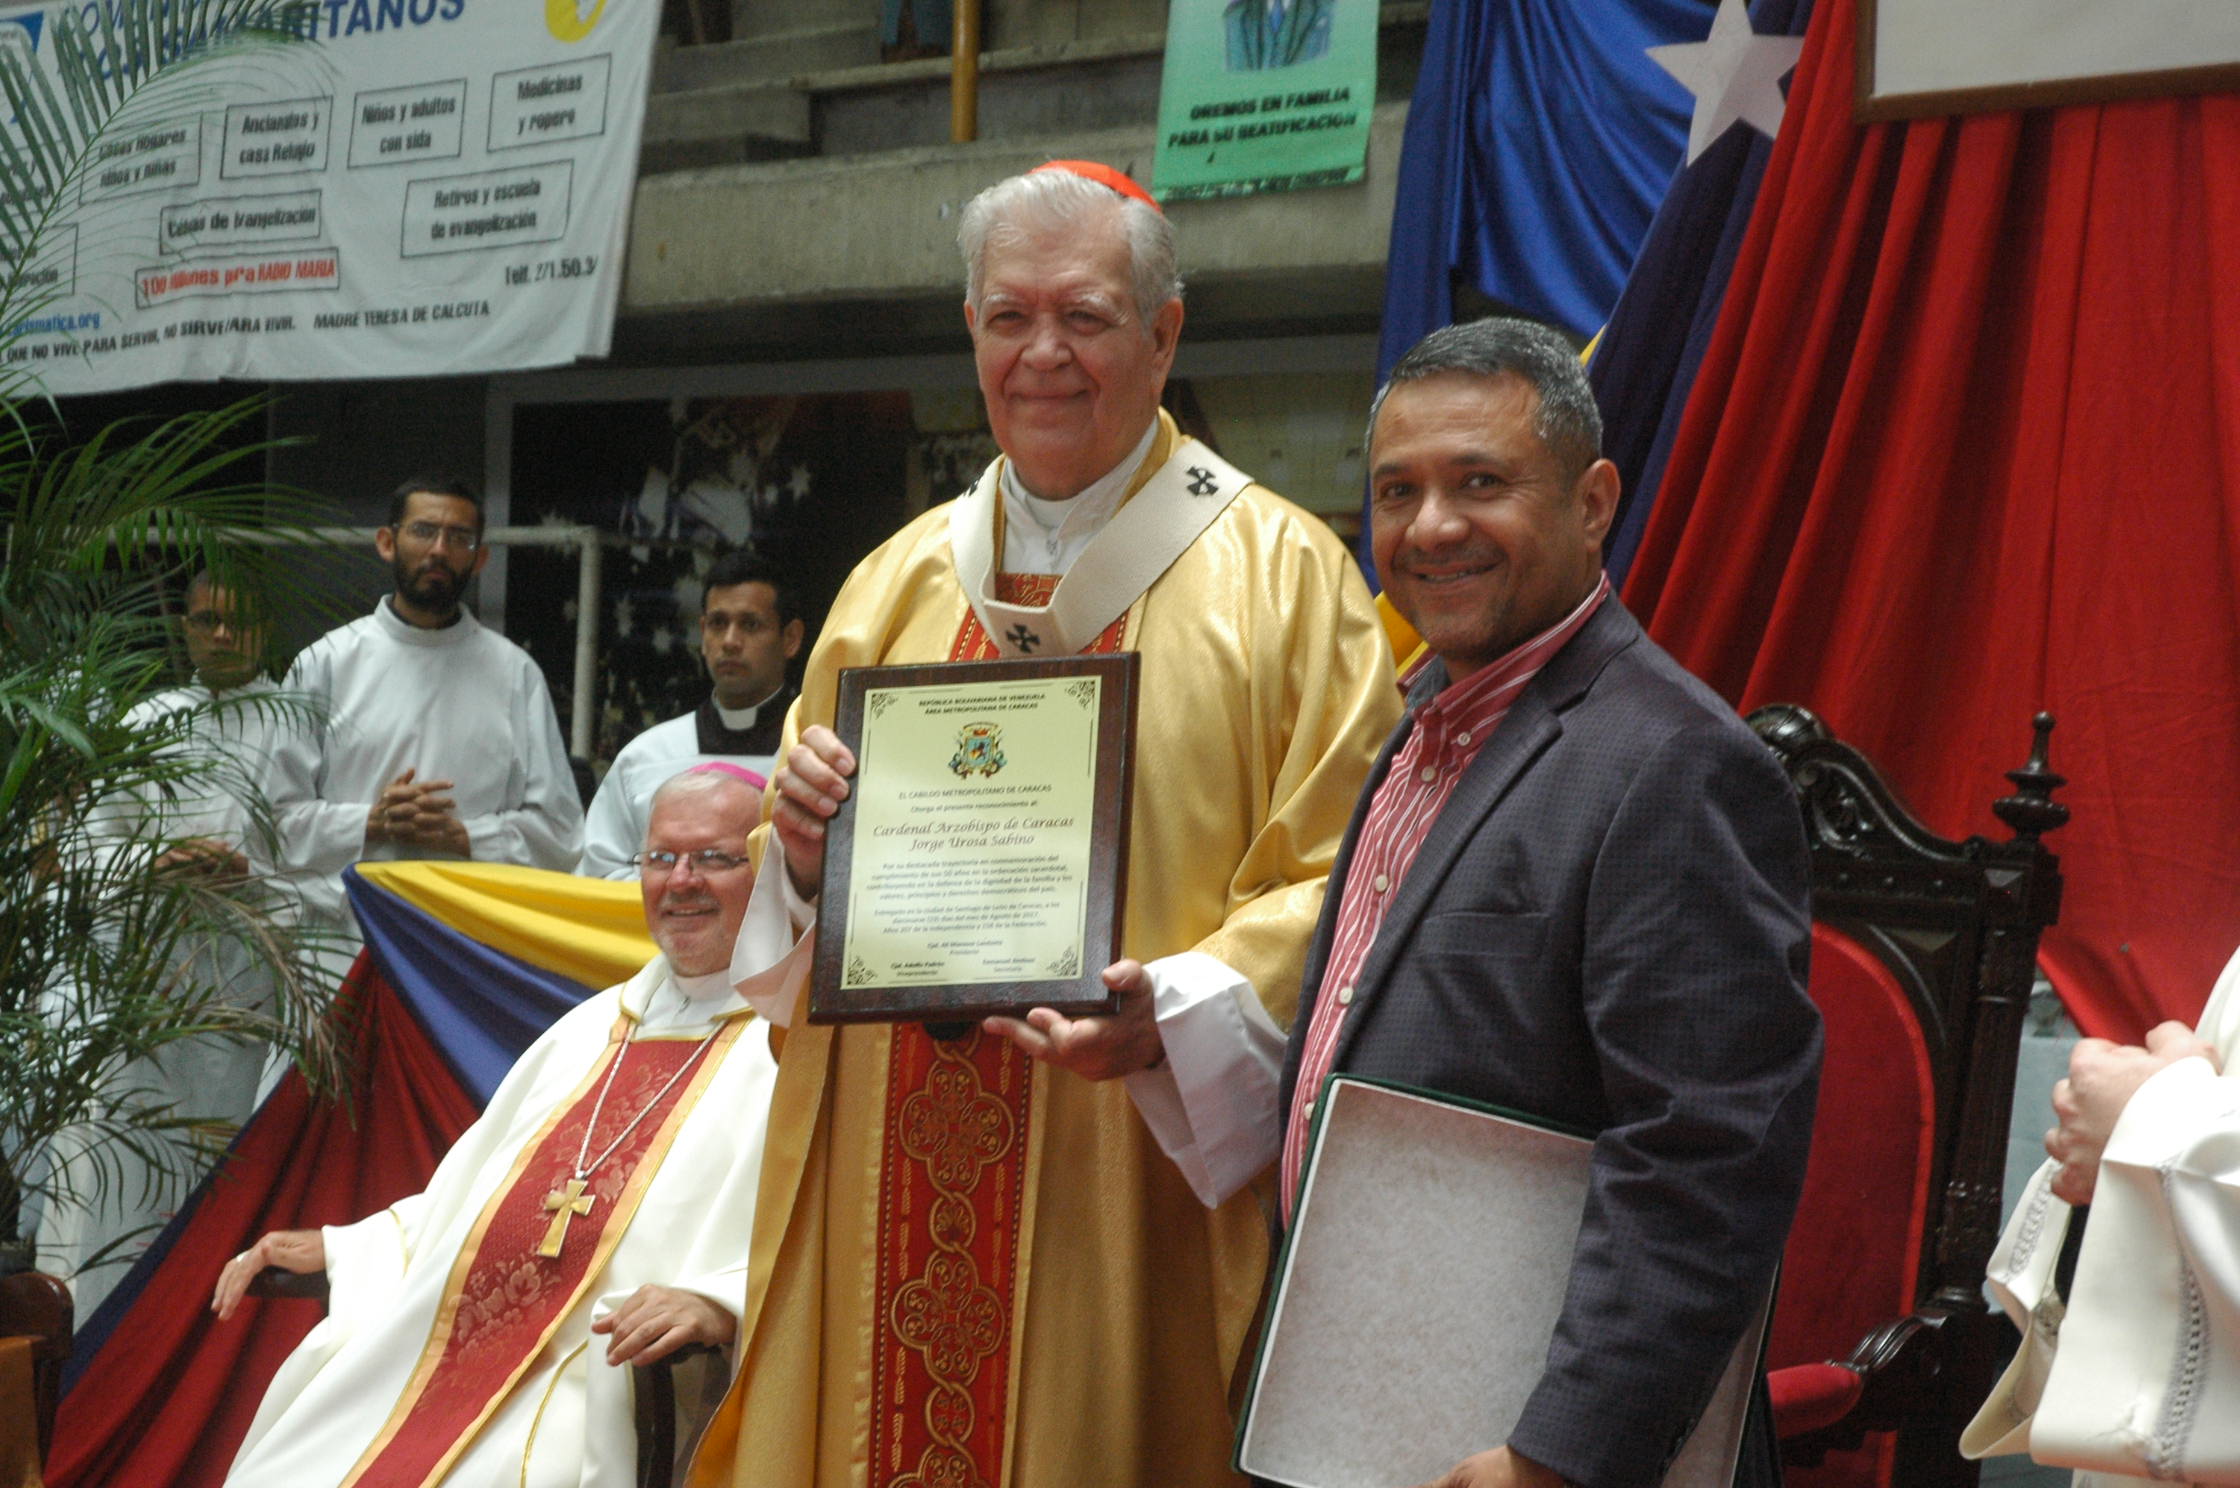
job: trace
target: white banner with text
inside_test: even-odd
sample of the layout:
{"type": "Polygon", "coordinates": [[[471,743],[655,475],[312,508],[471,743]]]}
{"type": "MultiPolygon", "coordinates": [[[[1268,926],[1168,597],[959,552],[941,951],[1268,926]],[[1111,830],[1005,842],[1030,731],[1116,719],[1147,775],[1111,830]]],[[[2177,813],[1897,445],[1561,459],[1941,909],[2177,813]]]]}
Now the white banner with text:
{"type": "MultiPolygon", "coordinates": [[[[54,202],[16,295],[18,320],[0,350],[58,395],[129,388],[172,380],[373,378],[468,373],[562,364],[609,350],[659,8],[649,0],[317,0],[305,10],[309,36],[174,70],[124,107],[54,202]]],[[[29,49],[51,76],[58,26],[73,25],[97,47],[128,36],[122,16],[147,0],[81,0],[76,4],[0,5],[0,40],[29,49]]],[[[12,114],[0,129],[37,127],[12,114]]]]}

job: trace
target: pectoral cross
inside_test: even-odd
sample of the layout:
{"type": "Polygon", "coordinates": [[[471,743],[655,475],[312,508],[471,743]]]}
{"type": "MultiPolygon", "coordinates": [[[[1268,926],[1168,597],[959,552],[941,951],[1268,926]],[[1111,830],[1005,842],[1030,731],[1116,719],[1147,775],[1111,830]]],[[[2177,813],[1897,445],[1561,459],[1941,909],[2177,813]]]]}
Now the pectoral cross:
{"type": "Polygon", "coordinates": [[[563,1186],[545,1195],[543,1204],[554,1216],[536,1252],[540,1257],[557,1258],[561,1253],[571,1220],[578,1215],[589,1216],[595,1202],[594,1198],[586,1195],[584,1181],[580,1178],[572,1178],[563,1186]]]}

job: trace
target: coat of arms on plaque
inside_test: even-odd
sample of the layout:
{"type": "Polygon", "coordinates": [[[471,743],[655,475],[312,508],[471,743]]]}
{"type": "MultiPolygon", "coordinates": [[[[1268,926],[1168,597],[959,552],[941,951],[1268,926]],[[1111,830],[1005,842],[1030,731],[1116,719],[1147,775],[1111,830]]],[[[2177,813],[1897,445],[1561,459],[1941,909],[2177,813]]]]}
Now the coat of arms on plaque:
{"type": "Polygon", "coordinates": [[[988,778],[1003,768],[1006,760],[1001,748],[1001,728],[995,723],[966,724],[959,732],[957,751],[950,762],[950,768],[958,777],[967,779],[976,774],[988,778]]]}

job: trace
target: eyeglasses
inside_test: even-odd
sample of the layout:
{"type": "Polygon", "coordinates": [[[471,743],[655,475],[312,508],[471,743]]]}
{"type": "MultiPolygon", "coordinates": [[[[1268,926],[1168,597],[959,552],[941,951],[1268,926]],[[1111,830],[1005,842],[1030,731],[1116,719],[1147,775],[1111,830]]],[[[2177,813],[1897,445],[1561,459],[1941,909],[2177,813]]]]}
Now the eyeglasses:
{"type": "Polygon", "coordinates": [[[427,546],[449,545],[470,554],[481,546],[482,536],[473,529],[461,526],[444,525],[424,520],[417,520],[403,525],[401,532],[416,543],[427,546]]]}
{"type": "Polygon", "coordinates": [[[734,870],[748,864],[748,858],[714,849],[705,849],[687,853],[668,851],[642,851],[630,859],[643,879],[670,875],[682,862],[688,862],[700,875],[709,876],[734,870]]]}
{"type": "Polygon", "coordinates": [[[213,634],[222,629],[241,630],[242,626],[234,617],[215,610],[198,610],[185,614],[184,623],[198,633],[213,634]]]}

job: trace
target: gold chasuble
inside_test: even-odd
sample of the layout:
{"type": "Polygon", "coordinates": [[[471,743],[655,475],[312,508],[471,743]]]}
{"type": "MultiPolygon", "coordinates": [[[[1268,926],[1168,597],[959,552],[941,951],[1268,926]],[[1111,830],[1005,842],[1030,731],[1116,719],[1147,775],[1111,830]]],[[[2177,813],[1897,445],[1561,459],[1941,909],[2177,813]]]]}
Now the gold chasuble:
{"type": "MultiPolygon", "coordinates": [[[[1230,1391],[1268,1265],[1266,1220],[1252,1192],[1208,1211],[1143,1126],[1121,1081],[1094,1084],[1035,1062],[976,1030],[946,1042],[913,1025],[810,1026],[797,1020],[782,1049],[751,1247],[739,1373],[693,1464],[693,1488],[1128,1488],[1230,1482],[1230,1391]]],[[[1124,953],[1143,960],[1198,950],[1246,974],[1280,1024],[1290,1018],[1324,880],[1363,778],[1399,712],[1388,647],[1353,561],[1322,523],[1261,488],[1245,484],[1132,603],[1078,649],[1139,651],[1142,663],[1124,953]]],[[[923,515],[858,565],[835,604],[809,664],[784,747],[810,722],[830,723],[840,668],[989,657],[996,649],[967,600],[945,506],[923,515]]],[[[1182,496],[1212,481],[1203,446],[1181,439],[1165,416],[1129,500],[1157,473],[1182,496]]],[[[987,597],[1013,607],[1043,603],[1049,579],[998,574],[987,597]]],[[[1093,545],[1068,580],[1110,556],[1093,545]]]]}
{"type": "Polygon", "coordinates": [[[605,1056],[519,1160],[509,1181],[494,1193],[456,1263],[427,1345],[398,1405],[344,1482],[345,1488],[416,1488],[440,1481],[532,1363],[626,1232],[648,1182],[723,1055],[749,1021],[736,1017],[701,1039],[631,1039],[636,1020],[626,1014],[617,1020],[605,1056]]]}

